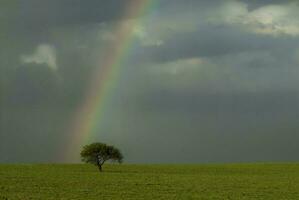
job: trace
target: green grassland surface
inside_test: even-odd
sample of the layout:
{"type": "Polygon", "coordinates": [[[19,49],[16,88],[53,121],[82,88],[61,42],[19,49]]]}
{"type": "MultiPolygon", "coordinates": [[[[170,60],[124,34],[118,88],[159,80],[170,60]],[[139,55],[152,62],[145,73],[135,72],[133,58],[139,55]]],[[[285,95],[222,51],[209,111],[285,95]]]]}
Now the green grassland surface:
{"type": "Polygon", "coordinates": [[[96,167],[89,165],[69,165],[46,164],[42,165],[0,165],[0,200],[9,199],[18,199],[22,200],[33,199],[47,200],[48,199],[70,199],[74,200],[79,199],[115,200],[124,199],[163,199],[167,200],[178,199],[184,200],[193,199],[200,199],[204,200],[213,199],[254,199],[285,200],[290,199],[294,200],[299,199],[299,164],[237,164],[215,165],[104,165],[104,173],[99,173],[96,167]]]}

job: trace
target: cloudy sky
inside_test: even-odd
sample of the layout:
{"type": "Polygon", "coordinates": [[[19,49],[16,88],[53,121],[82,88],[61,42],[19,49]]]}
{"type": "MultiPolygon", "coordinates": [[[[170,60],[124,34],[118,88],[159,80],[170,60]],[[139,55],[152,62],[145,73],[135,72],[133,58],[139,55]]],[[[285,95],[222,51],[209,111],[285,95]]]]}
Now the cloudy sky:
{"type": "Polygon", "coordinates": [[[3,0],[0,4],[0,162],[67,162],[80,160],[68,160],[61,155],[72,138],[70,127],[79,107],[84,103],[93,72],[101,72],[100,61],[111,43],[118,40],[116,30],[124,24],[131,22],[135,24],[130,34],[133,40],[126,62],[121,64],[121,73],[105,108],[106,112],[98,135],[93,136],[93,140],[116,144],[123,152],[127,162],[154,162],[181,163],[281,161],[299,161],[299,4],[295,1],[269,0],[156,0],[151,8],[141,15],[128,15],[125,10],[134,9],[137,0],[14,0],[3,0]]]}

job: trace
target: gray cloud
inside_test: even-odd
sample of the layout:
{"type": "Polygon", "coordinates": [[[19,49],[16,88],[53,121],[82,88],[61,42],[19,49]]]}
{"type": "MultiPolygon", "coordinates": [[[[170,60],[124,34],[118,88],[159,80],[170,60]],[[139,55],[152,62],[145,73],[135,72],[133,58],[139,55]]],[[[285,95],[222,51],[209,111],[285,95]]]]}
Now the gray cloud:
{"type": "Polygon", "coordinates": [[[53,27],[67,25],[73,25],[91,23],[100,23],[106,21],[114,20],[122,18],[126,7],[130,2],[117,0],[101,1],[91,0],[86,2],[79,0],[68,0],[58,1],[60,0],[47,1],[29,0],[25,2],[23,1],[17,1],[13,3],[5,3],[1,8],[5,13],[5,20],[9,23],[13,23],[13,27],[17,28],[19,26],[26,29],[34,31],[43,30],[53,27]]]}
{"type": "Polygon", "coordinates": [[[241,0],[241,1],[246,3],[248,6],[249,10],[253,10],[258,8],[261,7],[269,5],[278,5],[285,4],[289,3],[296,2],[296,0],[288,0],[284,1],[278,0],[252,0],[254,1],[250,0],[241,0]]]}

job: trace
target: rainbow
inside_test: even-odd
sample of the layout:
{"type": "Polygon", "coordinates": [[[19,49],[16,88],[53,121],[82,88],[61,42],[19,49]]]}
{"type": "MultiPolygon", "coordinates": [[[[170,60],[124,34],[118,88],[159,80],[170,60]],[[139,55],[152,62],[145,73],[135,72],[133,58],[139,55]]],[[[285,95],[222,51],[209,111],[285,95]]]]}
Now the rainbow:
{"type": "Polygon", "coordinates": [[[130,0],[126,9],[124,19],[135,19],[133,20],[127,20],[127,23],[120,23],[115,32],[116,38],[109,47],[104,49],[110,49],[105,53],[106,57],[99,62],[99,66],[93,74],[88,91],[83,104],[79,108],[71,124],[70,137],[71,137],[69,146],[67,146],[66,156],[63,160],[72,161],[78,160],[79,148],[81,149],[82,145],[85,145],[94,134],[99,134],[98,129],[96,125],[100,123],[103,117],[104,108],[113,90],[117,84],[121,73],[123,64],[127,59],[132,48],[135,42],[133,32],[135,27],[143,22],[142,20],[154,7],[156,3],[156,0],[130,0]]]}

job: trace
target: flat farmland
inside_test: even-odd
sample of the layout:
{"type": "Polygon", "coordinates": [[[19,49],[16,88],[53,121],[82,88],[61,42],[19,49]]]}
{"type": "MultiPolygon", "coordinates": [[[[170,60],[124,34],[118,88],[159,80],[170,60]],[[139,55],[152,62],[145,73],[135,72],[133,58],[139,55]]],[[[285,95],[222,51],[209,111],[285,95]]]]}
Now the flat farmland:
{"type": "Polygon", "coordinates": [[[182,200],[195,199],[207,200],[214,199],[238,199],[245,200],[249,199],[288,200],[292,200],[299,199],[299,163],[282,163],[266,164],[260,163],[258,164],[220,164],[198,165],[131,165],[127,164],[119,165],[105,165],[101,174],[93,165],[77,164],[71,164],[67,165],[57,164],[38,164],[0,165],[0,200],[11,200],[18,199],[22,200],[37,199],[46,200],[51,199],[55,200],[60,199],[95,199],[99,200],[128,199],[163,199],[167,200],[176,199],[182,200]]]}

